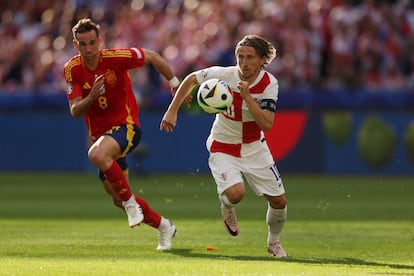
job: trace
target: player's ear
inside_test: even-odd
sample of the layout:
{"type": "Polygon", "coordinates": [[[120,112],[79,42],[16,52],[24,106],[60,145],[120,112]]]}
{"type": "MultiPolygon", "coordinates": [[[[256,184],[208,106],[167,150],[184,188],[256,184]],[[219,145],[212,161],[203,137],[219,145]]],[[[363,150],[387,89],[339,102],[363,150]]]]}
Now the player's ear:
{"type": "Polygon", "coordinates": [[[80,49],[78,47],[78,43],[75,38],[74,40],[73,38],[72,43],[73,41],[73,45],[76,49],[80,49]]]}

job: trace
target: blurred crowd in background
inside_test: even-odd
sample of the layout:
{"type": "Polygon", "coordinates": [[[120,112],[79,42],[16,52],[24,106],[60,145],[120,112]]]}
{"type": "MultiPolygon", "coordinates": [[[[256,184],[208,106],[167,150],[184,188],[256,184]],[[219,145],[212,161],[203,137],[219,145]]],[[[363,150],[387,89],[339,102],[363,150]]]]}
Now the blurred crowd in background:
{"type": "MultiPolygon", "coordinates": [[[[71,28],[80,18],[89,17],[100,25],[105,48],[138,46],[158,51],[170,62],[180,79],[191,71],[213,65],[234,65],[234,45],[246,34],[259,34],[274,43],[279,57],[266,68],[279,79],[280,91],[315,90],[324,91],[339,90],[354,91],[363,89],[368,92],[385,91],[392,93],[400,91],[414,92],[414,0],[369,0],[363,1],[347,0],[170,0],[0,0],[0,93],[64,93],[63,68],[65,62],[77,53],[72,44],[71,28]]],[[[165,81],[150,67],[131,71],[134,88],[143,104],[155,105],[170,93],[165,81]]]]}

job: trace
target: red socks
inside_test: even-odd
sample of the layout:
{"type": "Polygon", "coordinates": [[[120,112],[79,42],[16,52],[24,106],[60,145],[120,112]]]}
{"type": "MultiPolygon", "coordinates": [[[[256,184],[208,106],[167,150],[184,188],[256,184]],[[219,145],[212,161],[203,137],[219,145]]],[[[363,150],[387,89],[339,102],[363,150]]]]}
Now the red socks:
{"type": "Polygon", "coordinates": [[[150,208],[147,202],[143,199],[135,195],[136,202],[140,205],[143,212],[144,218],[143,222],[150,226],[154,228],[158,228],[161,222],[161,217],[157,212],[150,208]]]}
{"type": "MultiPolygon", "coordinates": [[[[122,201],[127,201],[132,195],[127,179],[117,162],[114,161],[109,169],[104,172],[105,176],[110,183],[114,191],[118,194],[122,201]]],[[[161,220],[161,216],[157,212],[150,208],[145,200],[135,195],[136,202],[140,205],[143,212],[144,218],[143,222],[154,228],[158,228],[160,224],[161,220]]]]}
{"type": "Polygon", "coordinates": [[[123,172],[118,163],[114,161],[109,169],[104,172],[104,174],[107,179],[111,185],[113,189],[118,195],[121,199],[123,201],[127,201],[132,195],[127,179],[123,172]]]}

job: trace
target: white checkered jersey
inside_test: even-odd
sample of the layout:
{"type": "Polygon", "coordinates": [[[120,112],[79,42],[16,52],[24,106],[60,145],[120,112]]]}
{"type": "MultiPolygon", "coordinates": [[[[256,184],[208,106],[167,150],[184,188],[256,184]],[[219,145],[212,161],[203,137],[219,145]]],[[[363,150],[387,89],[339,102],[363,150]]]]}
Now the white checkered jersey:
{"type": "MultiPolygon", "coordinates": [[[[236,156],[240,156],[242,144],[247,144],[262,139],[264,136],[263,132],[254,121],[253,117],[248,109],[246,104],[240,96],[240,92],[237,85],[240,80],[238,70],[236,66],[224,67],[214,66],[196,72],[197,80],[200,84],[208,79],[217,78],[227,82],[233,92],[233,104],[225,112],[217,114],[211,130],[210,137],[213,141],[209,149],[212,152],[224,152],[236,156]]],[[[278,81],[274,76],[265,70],[261,70],[257,78],[249,87],[250,92],[252,96],[263,108],[275,111],[278,97],[278,81]]]]}

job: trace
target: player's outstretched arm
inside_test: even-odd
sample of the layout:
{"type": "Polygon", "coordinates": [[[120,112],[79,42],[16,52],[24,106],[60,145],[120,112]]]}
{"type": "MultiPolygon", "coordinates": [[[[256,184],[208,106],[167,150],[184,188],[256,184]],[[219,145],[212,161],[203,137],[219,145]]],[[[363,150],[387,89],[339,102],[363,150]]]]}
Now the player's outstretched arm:
{"type": "Polygon", "coordinates": [[[150,64],[168,81],[171,88],[175,93],[175,91],[176,87],[177,89],[180,83],[178,79],[175,75],[173,70],[166,60],[160,55],[156,52],[151,50],[145,49],[143,49],[145,58],[145,62],[146,64],[150,64]]]}
{"type": "Polygon", "coordinates": [[[198,84],[196,76],[194,73],[189,74],[183,81],[179,87],[168,108],[162,119],[160,126],[160,130],[164,130],[167,132],[172,132],[176,124],[177,119],[177,115],[180,107],[185,100],[189,95],[192,89],[198,84]]]}

